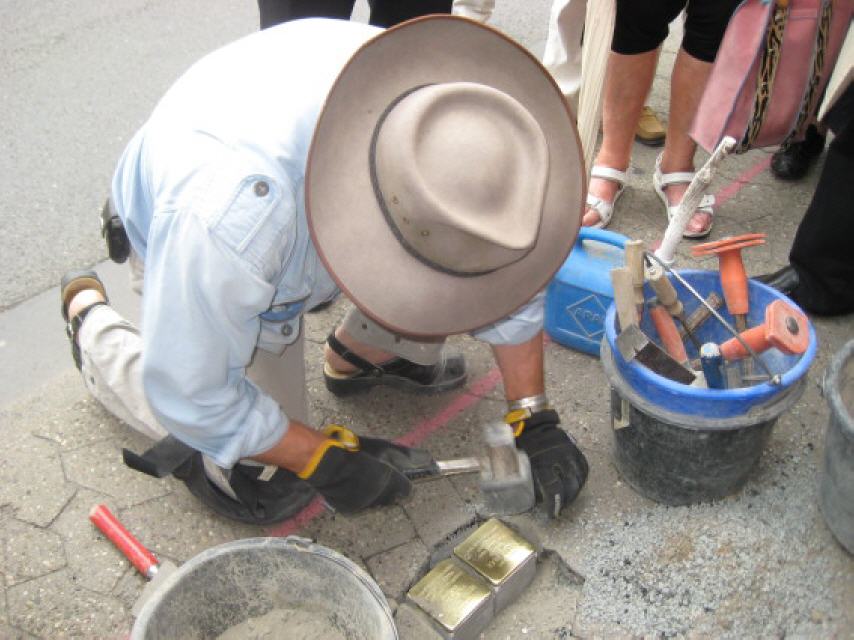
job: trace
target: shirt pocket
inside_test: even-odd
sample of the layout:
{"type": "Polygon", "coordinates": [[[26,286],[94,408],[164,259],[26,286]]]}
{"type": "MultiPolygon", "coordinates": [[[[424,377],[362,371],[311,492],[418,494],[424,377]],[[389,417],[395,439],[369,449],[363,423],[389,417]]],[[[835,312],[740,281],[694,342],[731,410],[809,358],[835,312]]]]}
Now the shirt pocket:
{"type": "Polygon", "coordinates": [[[249,174],[244,177],[229,191],[222,187],[230,182],[234,186],[233,179],[220,181],[215,178],[208,184],[208,191],[199,198],[199,214],[203,217],[210,232],[257,271],[265,281],[272,282],[280,272],[286,255],[292,242],[295,223],[295,208],[292,194],[279,183],[270,177],[262,174],[249,174]]]}

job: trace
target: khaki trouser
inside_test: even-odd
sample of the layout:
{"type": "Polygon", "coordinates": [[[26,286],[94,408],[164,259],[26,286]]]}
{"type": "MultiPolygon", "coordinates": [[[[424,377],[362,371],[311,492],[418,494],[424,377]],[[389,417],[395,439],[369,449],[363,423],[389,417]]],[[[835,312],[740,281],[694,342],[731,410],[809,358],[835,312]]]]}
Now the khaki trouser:
{"type": "MultiPolygon", "coordinates": [[[[97,306],[88,314],[78,334],[82,363],[81,371],[88,390],[107,410],[138,432],[156,441],[169,434],[157,420],[147,402],[142,383],[142,356],[143,342],[138,328],[109,306],[97,306]]],[[[274,399],[289,417],[310,424],[305,382],[304,333],[301,325],[299,337],[280,356],[256,348],[247,376],[274,399]]],[[[375,346],[422,364],[438,362],[443,341],[416,342],[387,331],[353,308],[344,319],[344,328],[358,341],[375,346]]],[[[211,479],[227,493],[233,495],[226,479],[227,473],[205,457],[205,466],[211,479]]],[[[141,291],[143,268],[139,259],[133,254],[130,260],[131,286],[137,293],[141,291]]]]}

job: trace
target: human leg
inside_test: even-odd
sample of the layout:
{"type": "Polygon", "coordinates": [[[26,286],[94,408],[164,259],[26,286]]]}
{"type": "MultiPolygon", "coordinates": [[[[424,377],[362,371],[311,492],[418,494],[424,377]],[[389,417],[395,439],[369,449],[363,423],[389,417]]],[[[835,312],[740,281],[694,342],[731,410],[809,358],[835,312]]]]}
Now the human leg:
{"type": "Polygon", "coordinates": [[[560,419],[556,410],[549,406],[545,396],[544,377],[543,332],[541,331],[526,342],[508,345],[493,345],[493,355],[502,374],[508,407],[522,407],[508,413],[506,418],[516,435],[516,443],[529,457],[537,497],[542,503],[550,517],[557,517],[562,509],[574,501],[586,481],[589,469],[586,459],[572,438],[559,426],[560,419]]]}
{"type": "Polygon", "coordinates": [[[452,0],[411,0],[405,3],[398,0],[368,0],[371,7],[370,24],[382,27],[389,27],[413,18],[430,14],[451,14],[452,0]]]}
{"type": "Polygon", "coordinates": [[[444,339],[417,340],[391,331],[373,321],[354,307],[327,341],[325,356],[324,378],[328,389],[336,395],[344,395],[367,390],[376,385],[386,385],[417,393],[434,393],[448,390],[461,386],[466,380],[465,362],[462,356],[444,351],[444,339]]]}
{"type": "MultiPolygon", "coordinates": [[[[593,165],[623,172],[628,168],[637,125],[654,76],[660,46],[667,34],[669,22],[677,15],[684,2],[637,3],[626,0],[618,0],[612,50],[608,60],[604,91],[602,144],[593,165]]],[[[608,206],[613,204],[620,190],[620,182],[600,177],[591,177],[588,193],[591,197],[581,224],[587,226],[604,226],[610,216],[608,206]]]]}
{"type": "Polygon", "coordinates": [[[260,28],[264,29],[291,20],[309,17],[324,17],[344,19],[349,19],[352,12],[355,0],[258,0],[260,23],[260,28]]]}

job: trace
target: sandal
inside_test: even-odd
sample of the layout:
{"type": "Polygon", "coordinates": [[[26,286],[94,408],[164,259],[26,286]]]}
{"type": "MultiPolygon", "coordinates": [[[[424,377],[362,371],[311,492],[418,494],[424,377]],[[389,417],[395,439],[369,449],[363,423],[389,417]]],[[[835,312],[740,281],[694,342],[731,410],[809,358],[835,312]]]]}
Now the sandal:
{"type": "Polygon", "coordinates": [[[591,172],[591,178],[598,178],[614,182],[619,186],[612,202],[608,202],[588,192],[586,199],[586,203],[587,207],[594,210],[599,214],[600,222],[590,226],[593,228],[600,229],[605,227],[610,223],[617,201],[624,191],[627,180],[627,176],[626,172],[600,165],[593,165],[591,172]]]}
{"type": "MultiPolygon", "coordinates": [[[[677,184],[690,184],[695,176],[695,172],[685,172],[661,173],[660,166],[662,157],[661,153],[656,160],[653,176],[653,184],[655,191],[663,203],[668,217],[668,221],[672,220],[680,208],[680,204],[670,205],[664,190],[669,186],[677,184]]],[[[703,196],[696,210],[692,216],[698,212],[709,214],[709,225],[701,231],[683,231],[683,238],[702,238],[708,236],[713,226],[715,212],[713,208],[715,203],[715,196],[707,194],[703,196]]]]}
{"type": "Polygon", "coordinates": [[[444,355],[437,364],[423,365],[398,357],[381,364],[374,364],[353,353],[331,333],[326,342],[335,353],[358,369],[354,372],[341,373],[336,371],[325,362],[324,369],[324,379],[327,389],[336,396],[344,396],[367,391],[374,386],[387,386],[418,394],[434,394],[454,389],[463,385],[467,377],[464,357],[460,354],[444,355]]]}

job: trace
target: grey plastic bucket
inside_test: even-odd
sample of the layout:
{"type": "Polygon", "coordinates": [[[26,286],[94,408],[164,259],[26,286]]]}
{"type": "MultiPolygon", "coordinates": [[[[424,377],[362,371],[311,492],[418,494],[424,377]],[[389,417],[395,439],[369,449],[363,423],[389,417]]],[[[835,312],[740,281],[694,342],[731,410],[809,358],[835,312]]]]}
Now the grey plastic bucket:
{"type": "Polygon", "coordinates": [[[198,640],[215,638],[228,629],[248,619],[262,616],[275,609],[291,608],[315,612],[330,622],[341,636],[355,640],[396,640],[398,636],[389,605],[378,586],[364,570],[341,554],[305,539],[292,536],[285,538],[251,538],[228,543],[209,549],[194,557],[166,579],[161,587],[142,608],[131,633],[131,640],[198,640]]]}
{"type": "Polygon", "coordinates": [[[820,477],[820,504],[826,523],[836,538],[848,552],[854,554],[854,418],[854,340],[851,340],[836,354],[827,369],[823,383],[823,390],[830,409],[830,415],[826,434],[824,464],[820,477]]]}

